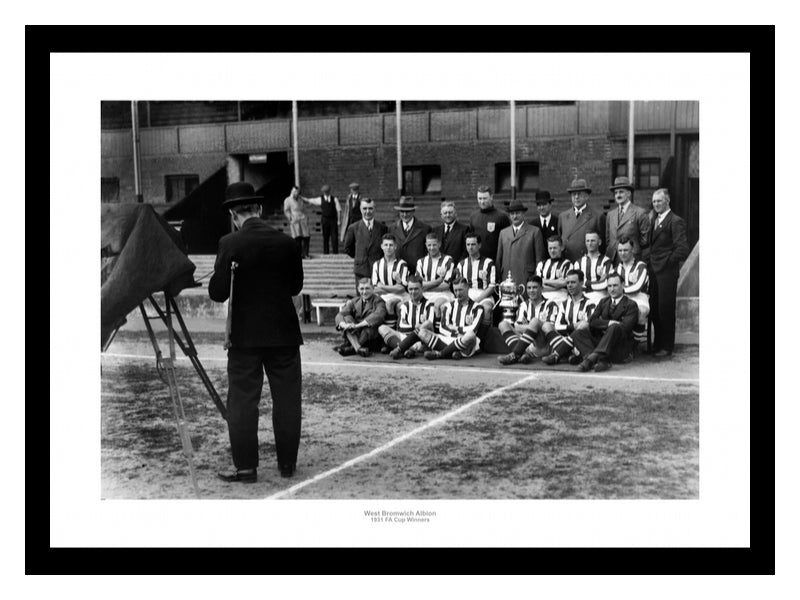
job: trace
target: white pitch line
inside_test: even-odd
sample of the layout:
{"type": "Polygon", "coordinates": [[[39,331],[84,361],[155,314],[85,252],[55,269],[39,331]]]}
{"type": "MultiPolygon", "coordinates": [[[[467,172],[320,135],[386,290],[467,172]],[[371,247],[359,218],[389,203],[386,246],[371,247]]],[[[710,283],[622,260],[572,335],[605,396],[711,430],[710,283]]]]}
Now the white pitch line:
{"type": "Polygon", "coordinates": [[[326,478],[375,456],[412,437],[430,428],[438,425],[480,403],[509,389],[520,385],[526,382],[537,378],[537,374],[533,373],[515,382],[485,394],[450,412],[440,416],[417,428],[404,434],[369,452],[347,461],[339,466],[319,474],[282,491],[267,497],[266,500],[283,498],[307,486],[326,478]]]}
{"type": "MultiPolygon", "coordinates": [[[[582,379],[593,378],[619,380],[661,382],[674,383],[700,383],[700,379],[694,378],[672,378],[606,374],[598,374],[591,372],[582,373],[554,370],[543,370],[534,372],[538,375],[573,377],[582,379]]],[[[340,367],[344,365],[359,367],[391,369],[429,370],[438,371],[441,367],[423,365],[380,363],[364,361],[320,362],[304,361],[303,365],[322,367],[340,367]]],[[[461,370],[474,373],[508,374],[528,374],[532,371],[517,369],[491,369],[466,365],[462,366],[448,365],[448,370],[461,370]]],[[[154,360],[154,355],[143,355],[105,353],[101,356],[115,358],[126,358],[154,360]]],[[[200,361],[227,361],[227,357],[203,357],[200,361]]],[[[190,360],[184,356],[178,356],[177,360],[190,360]]]]}

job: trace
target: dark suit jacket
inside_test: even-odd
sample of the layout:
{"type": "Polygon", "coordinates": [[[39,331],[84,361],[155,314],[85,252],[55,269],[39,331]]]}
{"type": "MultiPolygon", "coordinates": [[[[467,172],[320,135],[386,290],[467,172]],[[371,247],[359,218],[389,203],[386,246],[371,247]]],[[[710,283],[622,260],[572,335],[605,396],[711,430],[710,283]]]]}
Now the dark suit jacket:
{"type": "Polygon", "coordinates": [[[618,261],[617,248],[619,238],[626,236],[632,240],[634,255],[639,259],[644,261],[647,257],[644,251],[649,247],[650,237],[650,221],[647,210],[631,203],[620,222],[619,217],[619,210],[616,205],[606,213],[605,237],[606,243],[606,254],[615,265],[618,261]]]}
{"type": "Polygon", "coordinates": [[[385,223],[373,219],[373,228],[371,234],[362,218],[347,228],[344,243],[344,252],[354,259],[354,274],[360,277],[371,277],[372,264],[383,256],[381,248],[381,238],[387,230],[385,223]]]}
{"type": "Polygon", "coordinates": [[[510,270],[515,283],[525,285],[528,277],[535,274],[536,266],[539,261],[546,259],[547,255],[542,238],[541,230],[526,222],[525,222],[516,236],[514,236],[513,227],[507,227],[500,232],[496,265],[499,270],[498,275],[498,282],[504,280],[510,270]]]}
{"type": "Polygon", "coordinates": [[[360,210],[360,199],[362,198],[361,194],[355,195],[350,193],[345,201],[341,203],[341,216],[340,241],[344,241],[346,229],[357,220],[362,218],[360,210]]]}
{"type": "Polygon", "coordinates": [[[425,238],[431,227],[424,223],[415,217],[413,225],[408,235],[404,232],[401,219],[397,221],[389,228],[389,232],[395,236],[397,243],[397,257],[405,260],[412,272],[416,269],[416,264],[417,260],[425,256],[427,252],[425,244],[425,238]]]}
{"type": "Polygon", "coordinates": [[[589,323],[590,329],[602,332],[608,329],[609,321],[614,320],[619,321],[628,338],[633,342],[633,330],[638,320],[639,309],[635,301],[623,295],[616,307],[612,307],[612,298],[608,296],[600,300],[589,319],[589,323]]]}
{"type": "Polygon", "coordinates": [[[558,221],[559,234],[564,242],[563,256],[573,262],[577,260],[586,252],[585,239],[585,233],[592,230],[597,231],[600,235],[602,241],[604,233],[601,228],[600,215],[594,212],[590,207],[586,206],[578,220],[572,208],[568,209],[560,214],[558,221]]]}
{"type": "Polygon", "coordinates": [[[235,271],[233,297],[230,308],[232,312],[231,339],[233,347],[257,347],[296,346],[302,344],[302,337],[292,296],[299,294],[303,285],[303,270],[300,250],[291,238],[275,229],[259,218],[249,218],[240,230],[227,234],[220,239],[214,272],[209,282],[209,295],[212,300],[222,302],[228,299],[230,292],[231,261],[236,261],[239,265],[235,271]]]}
{"type": "Polygon", "coordinates": [[[452,224],[452,228],[447,240],[443,240],[444,234],[444,224],[439,225],[433,229],[441,241],[441,252],[452,257],[456,263],[460,262],[467,255],[465,243],[466,234],[468,230],[467,226],[457,221],[452,224]]]}
{"type": "Polygon", "coordinates": [[[688,257],[689,251],[686,233],[685,221],[670,210],[661,226],[655,227],[655,213],[650,214],[653,218],[650,239],[649,257],[646,262],[654,273],[673,273],[677,275],[681,263],[688,257]]]}
{"type": "Polygon", "coordinates": [[[356,323],[366,320],[370,327],[375,328],[383,323],[387,315],[387,311],[385,303],[379,294],[375,294],[366,302],[360,297],[348,300],[336,316],[335,321],[337,327],[346,320],[346,317],[352,317],[353,322],[356,323]]]}
{"type": "Polygon", "coordinates": [[[551,236],[558,235],[558,225],[559,219],[557,215],[551,213],[547,228],[542,228],[540,216],[531,217],[530,222],[532,225],[540,229],[545,247],[547,246],[547,241],[551,236]]]}

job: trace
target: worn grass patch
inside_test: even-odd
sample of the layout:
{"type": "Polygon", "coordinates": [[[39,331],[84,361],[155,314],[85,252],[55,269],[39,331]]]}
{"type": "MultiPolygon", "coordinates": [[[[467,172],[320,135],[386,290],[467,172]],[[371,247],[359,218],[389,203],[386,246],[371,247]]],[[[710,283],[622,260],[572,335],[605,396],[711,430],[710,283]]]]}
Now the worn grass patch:
{"type": "MultiPolygon", "coordinates": [[[[698,498],[698,395],[696,389],[643,387],[635,392],[614,390],[613,381],[605,380],[602,385],[571,384],[512,388],[376,456],[299,491],[300,498],[698,498]]],[[[468,385],[435,372],[367,370],[304,374],[303,423],[298,472],[292,483],[280,479],[276,470],[269,393],[266,385],[261,405],[259,482],[252,485],[229,485],[216,479],[215,472],[230,465],[228,429],[190,365],[180,365],[177,370],[202,498],[262,498],[368,452],[504,384],[490,378],[468,385]]],[[[168,389],[150,364],[104,364],[102,372],[101,487],[104,498],[192,498],[194,494],[176,428],[168,389]]],[[[228,382],[224,366],[207,368],[210,379],[224,400],[228,382]]]]}

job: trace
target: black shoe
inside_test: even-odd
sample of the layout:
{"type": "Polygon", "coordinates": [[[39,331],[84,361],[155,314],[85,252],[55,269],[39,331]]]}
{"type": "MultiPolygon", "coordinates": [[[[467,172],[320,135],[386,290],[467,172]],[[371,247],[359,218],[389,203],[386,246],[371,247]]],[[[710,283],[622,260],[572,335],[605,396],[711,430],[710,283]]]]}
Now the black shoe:
{"type": "Polygon", "coordinates": [[[554,352],[542,358],[543,363],[550,366],[558,364],[560,360],[560,355],[554,352]]]}
{"type": "Polygon", "coordinates": [[[363,347],[357,350],[357,354],[365,358],[371,356],[371,351],[368,349],[363,347]]]}
{"type": "Polygon", "coordinates": [[[653,357],[658,358],[662,358],[669,357],[673,356],[671,351],[663,350],[659,350],[653,353],[653,357]]]}
{"type": "Polygon", "coordinates": [[[246,469],[240,470],[234,469],[230,471],[217,473],[217,476],[224,481],[229,482],[235,482],[252,483],[257,481],[257,470],[255,469],[246,469]]]}
{"type": "Polygon", "coordinates": [[[397,360],[401,359],[403,356],[403,354],[400,348],[396,347],[389,352],[389,355],[392,359],[397,360]]]}
{"type": "Polygon", "coordinates": [[[599,361],[595,364],[594,369],[595,372],[600,372],[609,370],[612,366],[610,362],[603,361],[599,361]]]}
{"type": "Polygon", "coordinates": [[[578,365],[582,362],[582,358],[581,355],[572,354],[569,356],[568,363],[571,365],[578,365]]]}
{"type": "Polygon", "coordinates": [[[404,356],[405,358],[410,359],[416,358],[419,354],[418,352],[412,349],[409,349],[405,351],[404,356]]]}
{"type": "Polygon", "coordinates": [[[436,360],[441,358],[441,352],[433,350],[429,350],[424,352],[424,357],[429,360],[436,360]]]}
{"type": "Polygon", "coordinates": [[[349,346],[340,347],[338,351],[341,356],[351,356],[356,354],[356,350],[351,346],[347,345],[349,346]]]}
{"type": "Polygon", "coordinates": [[[452,353],[451,358],[454,360],[460,360],[464,358],[463,354],[460,351],[456,350],[452,353]]]}
{"type": "Polygon", "coordinates": [[[519,357],[515,353],[511,352],[512,353],[507,354],[497,357],[498,363],[502,365],[510,365],[515,363],[519,361],[519,357]]]}
{"type": "Polygon", "coordinates": [[[584,359],[580,364],[578,368],[581,372],[585,372],[590,371],[594,367],[594,363],[588,359],[584,359]]]}
{"type": "Polygon", "coordinates": [[[390,354],[391,350],[388,345],[383,345],[380,350],[381,354],[390,354]]]}
{"type": "Polygon", "coordinates": [[[521,364],[528,364],[532,363],[535,359],[535,356],[531,355],[526,352],[519,357],[518,362],[521,364]]]}
{"type": "Polygon", "coordinates": [[[279,465],[280,475],[285,478],[289,478],[293,476],[296,470],[296,465],[279,465]]]}

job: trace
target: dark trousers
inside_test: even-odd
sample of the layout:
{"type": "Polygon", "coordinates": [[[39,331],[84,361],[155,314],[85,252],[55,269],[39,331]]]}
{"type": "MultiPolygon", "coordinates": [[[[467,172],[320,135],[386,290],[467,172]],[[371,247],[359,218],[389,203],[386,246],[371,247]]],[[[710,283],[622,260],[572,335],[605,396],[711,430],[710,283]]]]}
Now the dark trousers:
{"type": "Polygon", "coordinates": [[[329,248],[332,248],[332,252],[337,255],[338,251],[338,227],[336,219],[330,219],[322,218],[321,225],[322,223],[323,251],[324,254],[329,254],[329,248]],[[329,239],[330,241],[330,247],[329,244],[329,239]]]}
{"type": "Polygon", "coordinates": [[[675,339],[676,303],[678,275],[678,270],[669,270],[664,273],[650,273],[650,314],[654,330],[653,337],[653,351],[664,350],[670,352],[674,351],[675,339]]]}
{"type": "Polygon", "coordinates": [[[257,431],[259,414],[258,406],[260,401],[265,371],[266,372],[272,398],[272,417],[278,465],[292,465],[296,463],[301,431],[301,396],[302,376],[299,346],[263,348],[231,348],[228,352],[228,373],[229,385],[227,403],[229,433],[234,464],[237,469],[255,469],[259,463],[257,431]]]}
{"type": "Polygon", "coordinates": [[[600,361],[622,362],[630,355],[631,347],[630,337],[621,325],[612,325],[603,331],[588,329],[578,329],[571,334],[571,338],[583,358],[587,358],[590,354],[595,353],[600,361]]]}

